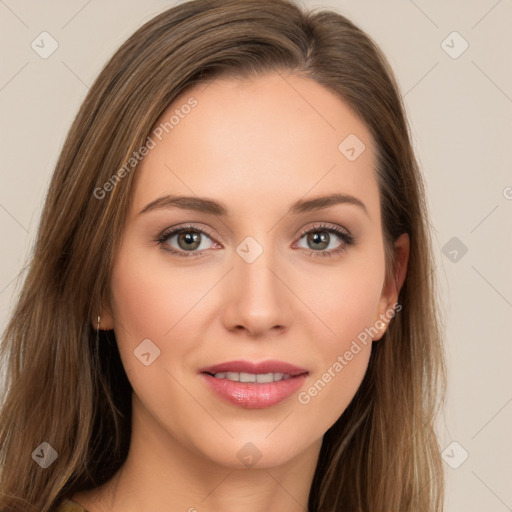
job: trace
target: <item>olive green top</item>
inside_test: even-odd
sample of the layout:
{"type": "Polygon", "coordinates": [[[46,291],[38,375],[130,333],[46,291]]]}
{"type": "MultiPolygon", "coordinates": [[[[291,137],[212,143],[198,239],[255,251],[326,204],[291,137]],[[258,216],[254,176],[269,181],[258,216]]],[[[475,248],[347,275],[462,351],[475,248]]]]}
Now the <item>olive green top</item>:
{"type": "Polygon", "coordinates": [[[87,512],[87,510],[85,509],[77,503],[69,499],[67,499],[62,502],[55,512],[87,512]]]}

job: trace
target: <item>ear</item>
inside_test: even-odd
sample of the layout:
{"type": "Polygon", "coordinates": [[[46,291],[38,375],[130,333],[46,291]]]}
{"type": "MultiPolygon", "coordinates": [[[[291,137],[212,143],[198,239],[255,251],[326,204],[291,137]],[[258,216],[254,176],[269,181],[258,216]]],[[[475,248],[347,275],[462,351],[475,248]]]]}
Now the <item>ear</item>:
{"type": "Polygon", "coordinates": [[[114,329],[114,321],[110,301],[108,297],[104,297],[101,302],[101,306],[97,312],[92,320],[93,329],[98,330],[98,316],[100,317],[100,321],[99,330],[110,330],[114,329]]]}
{"type": "Polygon", "coordinates": [[[387,329],[389,322],[394,315],[395,304],[397,303],[399,294],[405,280],[409,258],[410,248],[410,241],[408,233],[404,233],[397,238],[394,244],[394,255],[395,265],[394,272],[386,282],[383,288],[378,307],[378,317],[376,317],[374,325],[381,331],[372,339],[375,341],[381,339],[387,329]]]}

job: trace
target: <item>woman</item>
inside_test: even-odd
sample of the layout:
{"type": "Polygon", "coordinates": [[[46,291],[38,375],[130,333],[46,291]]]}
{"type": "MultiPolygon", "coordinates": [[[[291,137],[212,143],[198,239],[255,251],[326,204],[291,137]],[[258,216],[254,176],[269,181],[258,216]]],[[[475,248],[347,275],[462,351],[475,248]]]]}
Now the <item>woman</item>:
{"type": "Polygon", "coordinates": [[[442,511],[443,477],[434,423],[445,383],[426,201],[396,82],[384,56],[368,36],[334,11],[307,12],[288,0],[194,0],[169,9],[142,26],[113,56],[90,90],[70,130],[48,192],[29,272],[2,341],[2,353],[7,376],[0,423],[1,456],[0,509],[4,511],[105,511],[176,510],[442,511]]]}

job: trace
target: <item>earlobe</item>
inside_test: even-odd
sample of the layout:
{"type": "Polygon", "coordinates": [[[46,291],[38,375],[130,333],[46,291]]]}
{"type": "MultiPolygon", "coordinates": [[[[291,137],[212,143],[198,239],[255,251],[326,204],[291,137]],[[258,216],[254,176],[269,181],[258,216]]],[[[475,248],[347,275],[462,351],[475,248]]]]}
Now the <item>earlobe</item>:
{"type": "Polygon", "coordinates": [[[394,246],[394,257],[395,263],[394,274],[390,282],[386,283],[379,305],[379,316],[375,323],[382,327],[378,335],[372,338],[375,342],[381,339],[388,327],[390,321],[397,310],[401,309],[400,305],[395,306],[398,301],[398,296],[406,278],[410,249],[410,239],[408,233],[403,233],[396,240],[394,246]]]}

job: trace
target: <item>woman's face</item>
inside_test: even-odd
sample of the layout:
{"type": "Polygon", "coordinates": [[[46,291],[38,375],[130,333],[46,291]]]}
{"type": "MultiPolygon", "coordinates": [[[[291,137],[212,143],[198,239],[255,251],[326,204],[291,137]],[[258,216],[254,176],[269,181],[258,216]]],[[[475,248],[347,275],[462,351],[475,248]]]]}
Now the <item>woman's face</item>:
{"type": "Polygon", "coordinates": [[[259,467],[270,467],[291,460],[313,446],[318,450],[323,435],[345,410],[363,379],[370,355],[372,339],[381,338],[397,295],[385,282],[385,266],[379,195],[375,172],[375,150],[368,129],[339,98],[314,81],[291,75],[269,74],[250,81],[222,80],[196,86],[181,94],[162,116],[148,143],[148,153],[137,167],[131,203],[113,270],[110,307],[102,311],[102,328],[114,327],[122,361],[134,390],[134,428],[161,444],[176,443],[195,454],[224,466],[240,467],[257,463],[259,467]]]}

